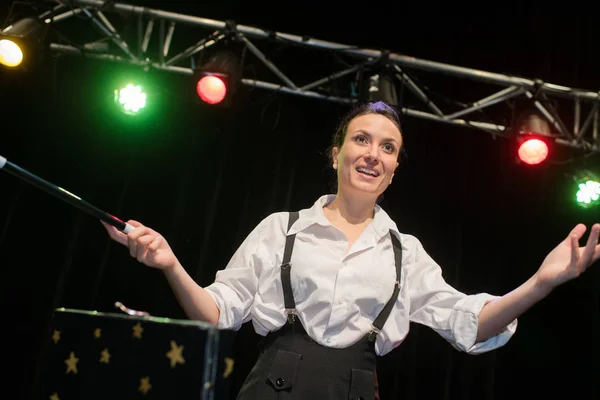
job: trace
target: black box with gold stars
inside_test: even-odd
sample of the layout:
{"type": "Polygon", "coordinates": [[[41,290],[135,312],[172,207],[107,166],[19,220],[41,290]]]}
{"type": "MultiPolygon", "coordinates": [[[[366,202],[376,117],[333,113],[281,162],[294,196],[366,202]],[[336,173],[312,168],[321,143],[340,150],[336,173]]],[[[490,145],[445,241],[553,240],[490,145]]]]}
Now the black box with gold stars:
{"type": "Polygon", "coordinates": [[[103,400],[126,399],[222,399],[228,397],[229,383],[228,378],[233,370],[233,361],[228,355],[231,333],[202,322],[143,316],[134,316],[73,309],[57,309],[53,316],[51,333],[42,362],[42,368],[36,392],[39,399],[62,400],[78,399],[103,400]]]}

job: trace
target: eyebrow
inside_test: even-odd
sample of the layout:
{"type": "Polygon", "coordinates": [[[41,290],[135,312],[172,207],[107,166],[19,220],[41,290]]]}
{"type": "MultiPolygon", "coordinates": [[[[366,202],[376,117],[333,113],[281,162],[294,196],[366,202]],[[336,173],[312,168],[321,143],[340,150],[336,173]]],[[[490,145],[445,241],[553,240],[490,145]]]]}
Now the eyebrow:
{"type": "MultiPolygon", "coordinates": [[[[364,130],[360,129],[359,129],[352,134],[361,133],[366,135],[370,138],[372,138],[372,134],[364,130]]],[[[392,137],[387,137],[389,138],[384,138],[384,141],[389,142],[395,142],[399,147],[400,145],[400,144],[396,139],[392,137]]]]}

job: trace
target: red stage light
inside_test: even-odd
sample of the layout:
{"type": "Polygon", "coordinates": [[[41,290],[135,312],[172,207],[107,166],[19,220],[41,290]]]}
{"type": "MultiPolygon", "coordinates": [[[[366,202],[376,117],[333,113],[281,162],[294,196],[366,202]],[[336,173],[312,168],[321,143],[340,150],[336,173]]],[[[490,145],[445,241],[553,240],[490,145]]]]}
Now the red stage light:
{"type": "Polygon", "coordinates": [[[519,145],[518,152],[519,159],[523,162],[530,165],[534,165],[539,164],[547,158],[549,150],[548,145],[544,141],[537,138],[530,138],[525,140],[519,145]]]}
{"type": "Polygon", "coordinates": [[[199,79],[197,86],[197,93],[200,98],[205,102],[209,104],[217,104],[221,102],[225,98],[227,93],[227,89],[226,85],[224,81],[218,77],[213,75],[206,75],[199,79]]]}
{"type": "MultiPolygon", "coordinates": [[[[217,51],[208,57],[206,62],[198,61],[198,67],[194,69],[192,80],[197,95],[203,103],[214,106],[227,108],[231,106],[233,97],[241,82],[241,62],[239,57],[231,51],[222,49],[217,51]]],[[[206,54],[201,57],[205,58],[206,54]]]]}

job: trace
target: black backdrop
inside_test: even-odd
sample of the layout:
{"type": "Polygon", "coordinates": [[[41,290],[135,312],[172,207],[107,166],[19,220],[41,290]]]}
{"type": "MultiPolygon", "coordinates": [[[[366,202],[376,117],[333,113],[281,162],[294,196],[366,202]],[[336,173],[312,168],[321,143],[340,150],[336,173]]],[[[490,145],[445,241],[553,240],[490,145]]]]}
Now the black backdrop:
{"type": "MultiPolygon", "coordinates": [[[[325,154],[334,128],[346,108],[332,103],[242,88],[233,109],[219,111],[200,106],[189,97],[189,82],[178,76],[154,73],[147,75],[160,90],[147,117],[132,121],[110,111],[111,79],[126,68],[97,61],[63,57],[47,61],[43,68],[28,75],[0,71],[1,120],[0,155],[122,218],[139,220],[163,233],[190,274],[202,285],[208,285],[252,228],[271,212],[309,207],[318,196],[331,191],[332,177],[325,154]]],[[[511,163],[507,143],[480,132],[405,117],[403,124],[407,155],[382,203],[402,231],[416,235],[443,269],[447,281],[464,292],[507,293],[533,274],[545,255],[579,222],[589,224],[600,219],[598,211],[583,211],[572,205],[568,176],[575,164],[529,169],[511,163]]],[[[137,263],[124,248],[110,242],[98,221],[6,173],[0,174],[0,254],[2,306],[2,357],[18,399],[29,394],[52,309],[59,306],[112,312],[115,300],[159,316],[184,317],[161,274],[137,263]]],[[[358,18],[362,11],[326,15],[315,5],[292,6],[293,16],[268,16],[274,5],[224,3],[144,2],[150,6],[219,19],[234,18],[239,22],[351,44],[388,48],[422,58],[531,77],[577,87],[596,88],[599,63],[592,44],[592,16],[560,10],[542,13],[522,8],[489,13],[416,6],[379,7],[358,18]]],[[[561,287],[521,318],[516,334],[506,347],[477,357],[459,353],[430,330],[414,325],[402,346],[380,360],[379,373],[382,399],[520,399],[599,398],[598,369],[600,322],[598,303],[599,270],[592,269],[578,280],[561,287]]],[[[254,360],[256,338],[249,323],[237,333],[235,382],[238,386],[254,360]]],[[[472,83],[458,80],[448,86],[452,93],[468,96],[472,83]]],[[[598,157],[587,158],[587,166],[598,166],[598,157]]]]}

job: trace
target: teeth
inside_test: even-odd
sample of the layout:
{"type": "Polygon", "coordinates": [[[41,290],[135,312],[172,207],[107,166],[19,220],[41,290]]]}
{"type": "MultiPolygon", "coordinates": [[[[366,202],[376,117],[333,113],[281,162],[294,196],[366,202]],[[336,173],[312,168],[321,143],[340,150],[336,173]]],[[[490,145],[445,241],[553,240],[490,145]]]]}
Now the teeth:
{"type": "Polygon", "coordinates": [[[374,171],[363,167],[356,168],[358,172],[362,172],[376,177],[378,176],[378,173],[374,171]]]}

